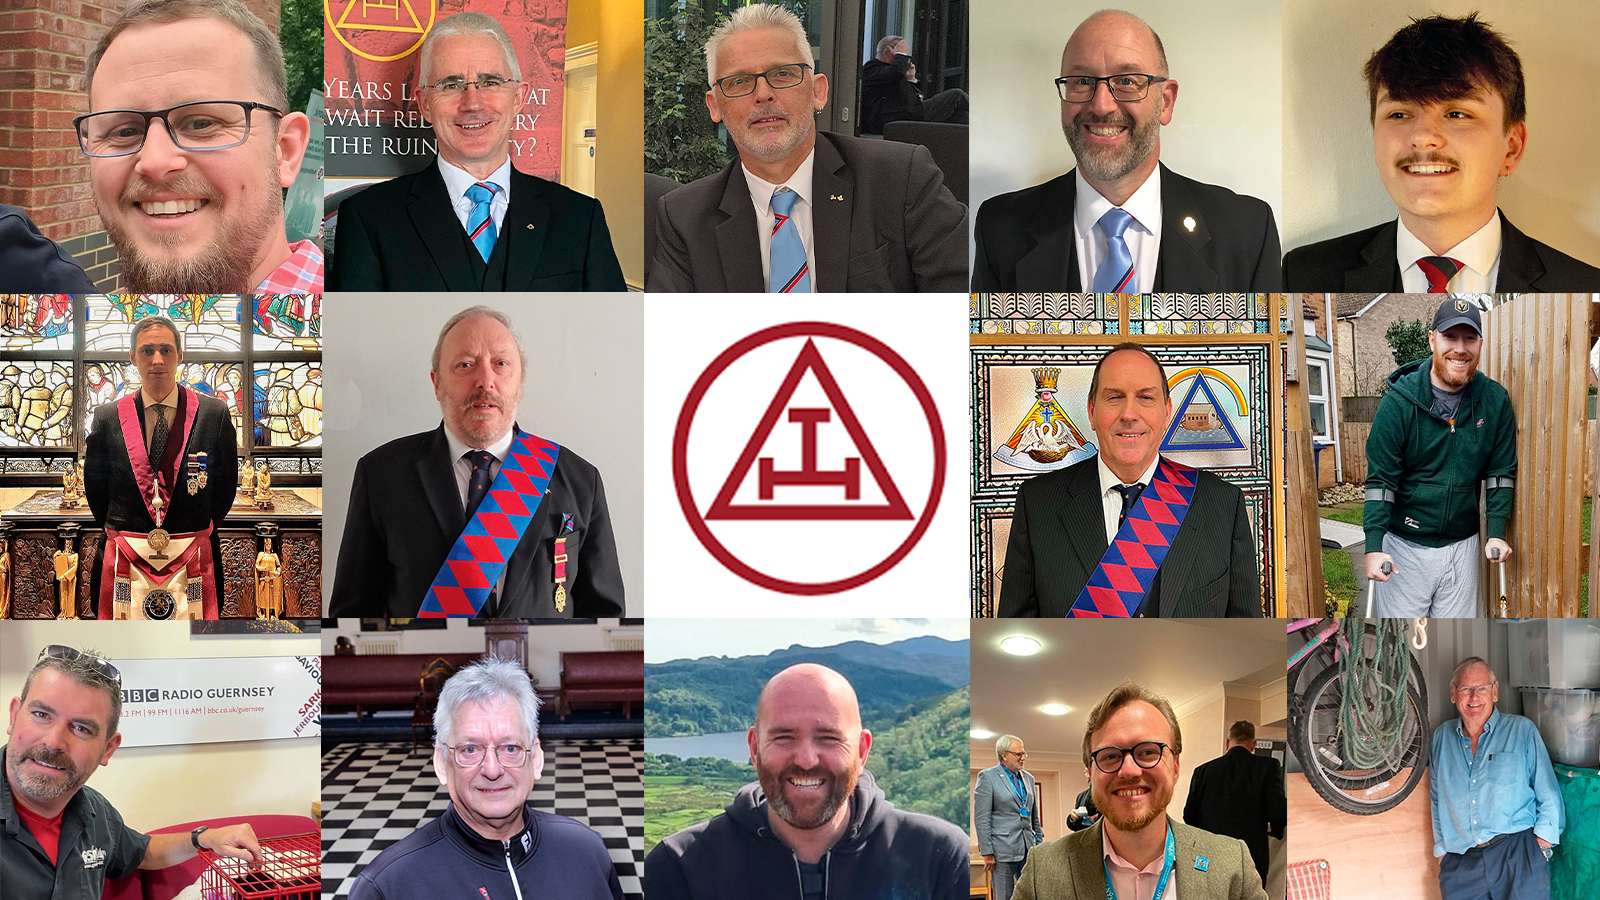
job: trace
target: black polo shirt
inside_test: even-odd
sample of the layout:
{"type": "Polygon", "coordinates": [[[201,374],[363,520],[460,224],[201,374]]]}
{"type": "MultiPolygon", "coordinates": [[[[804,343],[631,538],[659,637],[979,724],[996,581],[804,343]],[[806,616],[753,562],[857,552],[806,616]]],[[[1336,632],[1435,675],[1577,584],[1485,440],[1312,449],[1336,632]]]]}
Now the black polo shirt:
{"type": "MultiPolygon", "coordinates": [[[[150,838],[127,827],[115,809],[96,791],[85,786],[68,802],[63,815],[57,857],[60,865],[53,865],[40,844],[17,815],[8,776],[0,773],[0,868],[5,872],[6,900],[79,900],[102,897],[105,879],[120,879],[136,871],[144,857],[150,838]]],[[[5,747],[0,746],[0,760],[4,760],[5,747]]]]}

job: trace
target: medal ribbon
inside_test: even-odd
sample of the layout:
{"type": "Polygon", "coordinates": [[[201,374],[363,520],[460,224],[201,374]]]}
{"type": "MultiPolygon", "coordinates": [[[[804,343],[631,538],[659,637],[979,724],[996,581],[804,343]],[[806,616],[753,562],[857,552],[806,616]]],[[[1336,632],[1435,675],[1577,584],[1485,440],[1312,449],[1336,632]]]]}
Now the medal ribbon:
{"type": "Polygon", "coordinates": [[[1196,489],[1198,469],[1162,458],[1150,482],[1116,533],[1101,561],[1069,611],[1066,617],[1132,617],[1145,597],[1186,515],[1196,489]]]}
{"type": "MultiPolygon", "coordinates": [[[[1150,900],[1162,900],[1168,881],[1174,870],[1176,857],[1174,836],[1169,822],[1166,836],[1165,855],[1162,869],[1153,894],[1150,900]]],[[[1109,867],[1103,859],[1103,866],[1105,874],[1106,900],[1117,900],[1117,895],[1110,876],[1109,867]]]]}
{"type": "Polygon", "coordinates": [[[418,617],[476,616],[483,607],[545,495],[560,452],[560,445],[519,430],[497,475],[470,521],[451,549],[422,602],[418,617]]]}
{"type": "MultiPolygon", "coordinates": [[[[149,458],[140,423],[135,391],[120,399],[117,404],[119,422],[140,497],[156,526],[161,527],[165,514],[171,510],[170,502],[175,488],[176,476],[172,477],[173,485],[168,485],[164,473],[159,471],[160,461],[153,463],[149,458]],[[163,503],[160,515],[150,503],[154,485],[159,486],[163,503]]],[[[184,413],[181,425],[181,441],[176,459],[183,460],[196,416],[198,403],[194,396],[185,396],[184,413]]],[[[189,390],[180,384],[178,391],[189,390]]]]}

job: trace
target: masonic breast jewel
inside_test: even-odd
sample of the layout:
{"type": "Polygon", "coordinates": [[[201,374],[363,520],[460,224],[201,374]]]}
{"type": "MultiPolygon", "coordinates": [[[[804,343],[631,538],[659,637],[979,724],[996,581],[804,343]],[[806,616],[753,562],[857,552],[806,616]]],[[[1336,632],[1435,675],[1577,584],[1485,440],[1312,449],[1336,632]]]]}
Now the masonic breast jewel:
{"type": "Polygon", "coordinates": [[[207,454],[203,452],[189,454],[188,461],[187,490],[192,497],[200,490],[206,487],[208,478],[207,454]]]}

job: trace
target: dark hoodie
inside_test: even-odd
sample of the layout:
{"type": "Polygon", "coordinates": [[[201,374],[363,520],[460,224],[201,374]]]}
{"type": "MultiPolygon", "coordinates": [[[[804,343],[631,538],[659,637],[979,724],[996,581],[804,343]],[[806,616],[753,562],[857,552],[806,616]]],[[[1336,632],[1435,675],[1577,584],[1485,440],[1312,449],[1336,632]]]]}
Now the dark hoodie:
{"type": "Polygon", "coordinates": [[[564,900],[622,900],[623,894],[612,862],[601,836],[574,819],[525,807],[524,830],[507,841],[485,839],[468,827],[451,803],[443,814],[381,852],[357,877],[349,900],[466,900],[532,900],[549,897],[564,900]]]}
{"type": "MultiPolygon", "coordinates": [[[[969,839],[962,829],[931,816],[894,809],[868,773],[863,771],[851,800],[851,819],[843,835],[821,860],[825,897],[834,900],[966,900],[969,896],[969,839]]],[[[802,900],[798,856],[775,835],[767,820],[768,805],[758,783],[743,786],[723,814],[678,832],[657,845],[645,859],[645,896],[651,900],[802,900]]]]}
{"type": "Polygon", "coordinates": [[[1479,371],[1463,389],[1454,420],[1447,420],[1432,414],[1431,356],[1402,365],[1388,377],[1389,388],[1379,405],[1366,446],[1368,473],[1363,519],[1366,552],[1382,552],[1382,537],[1387,531],[1424,546],[1440,547],[1478,533],[1478,483],[1487,480],[1486,536],[1504,539],[1513,507],[1516,460],[1516,421],[1506,389],[1479,371]]]}

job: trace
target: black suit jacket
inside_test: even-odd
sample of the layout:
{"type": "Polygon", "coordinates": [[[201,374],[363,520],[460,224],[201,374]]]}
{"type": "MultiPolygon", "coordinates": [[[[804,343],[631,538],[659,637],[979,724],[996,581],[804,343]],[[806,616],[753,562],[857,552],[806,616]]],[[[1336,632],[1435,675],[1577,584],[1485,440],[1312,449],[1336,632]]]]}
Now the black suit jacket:
{"type": "MultiPolygon", "coordinates": [[[[467,523],[442,423],[438,429],[397,439],[369,452],[357,464],[330,600],[330,616],[415,617],[441,565],[467,523]]],[[[570,449],[562,447],[548,490],[510,558],[497,608],[483,610],[488,617],[562,618],[614,617],[623,615],[625,595],[600,472],[570,449]],[[553,548],[565,515],[574,515],[574,531],[566,533],[566,609],[559,612],[554,607],[553,548]]]]}
{"type": "MultiPolygon", "coordinates": [[[[1401,270],[1396,254],[1398,219],[1371,228],[1294,249],[1284,258],[1284,279],[1287,291],[1372,293],[1403,290],[1401,270]]],[[[1499,212],[1502,227],[1500,263],[1495,292],[1600,292],[1600,270],[1524,235],[1499,212]]]]}
{"type": "MultiPolygon", "coordinates": [[[[811,281],[815,292],[964,292],[966,285],[965,253],[966,209],[944,185],[944,176],[924,146],[818,132],[813,167],[813,234],[816,268],[811,281]]],[[[647,292],[725,292],[758,293],[766,292],[754,206],[741,165],[736,161],[720,172],[670,192],[657,204],[655,255],[647,277],[647,292]]]]}
{"type": "MultiPolygon", "coordinates": [[[[327,290],[480,291],[468,254],[474,252],[457,217],[435,159],[418,172],[375,184],[345,200],[340,206],[327,290]]],[[[623,291],[627,290],[599,201],[558,185],[511,169],[510,202],[498,239],[508,241],[505,280],[505,291],[623,291]]]]}
{"type": "MultiPolygon", "coordinates": [[[[1273,261],[1280,255],[1279,236],[1270,206],[1261,200],[1180,176],[1161,166],[1162,234],[1154,285],[1155,292],[1265,292],[1281,290],[1281,270],[1273,261]],[[1184,223],[1193,218],[1192,232],[1184,223]]],[[[1074,170],[1043,184],[989,198],[979,208],[974,235],[976,248],[971,291],[1075,292],[1086,289],[1081,285],[1074,236],[1076,178],[1074,170]]]]}
{"type": "MultiPolygon", "coordinates": [[[[1007,550],[997,613],[1001,617],[1064,617],[1069,611],[1108,549],[1095,457],[1063,469],[1037,476],[1024,483],[1017,495],[1007,550]]],[[[1208,472],[1200,471],[1192,503],[1150,590],[1160,617],[1261,617],[1261,603],[1257,553],[1241,490],[1208,472]]]]}
{"type": "MultiPolygon", "coordinates": [[[[172,534],[187,533],[213,525],[211,538],[214,584],[219,603],[223,595],[219,571],[222,561],[219,528],[232,506],[238,482],[237,434],[225,402],[182,387],[186,403],[199,403],[187,445],[178,447],[182,418],[175,419],[164,458],[177,467],[178,477],[160,527],[172,534]],[[190,495],[183,469],[189,453],[207,453],[207,485],[190,495]]],[[[84,491],[97,527],[147,533],[157,527],[139,491],[121,427],[116,401],[95,408],[86,445],[84,491]]],[[[146,439],[142,394],[134,395],[142,439],[146,439]]],[[[93,565],[92,586],[97,602],[100,595],[100,560],[93,565]]]]}
{"type": "Polygon", "coordinates": [[[0,204],[0,292],[31,293],[94,293],[97,289],[86,273],[53,242],[44,237],[24,211],[17,207],[0,204]]]}
{"type": "Polygon", "coordinates": [[[1282,839],[1286,818],[1286,795],[1279,764],[1273,758],[1258,756],[1243,747],[1232,747],[1223,756],[1200,765],[1194,770],[1183,815],[1185,823],[1221,835],[1237,838],[1245,842],[1265,885],[1270,861],[1268,835],[1282,839]]]}

